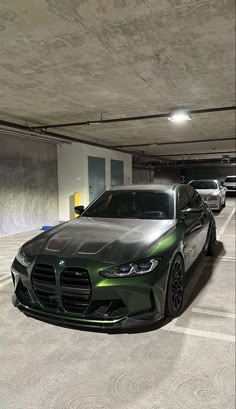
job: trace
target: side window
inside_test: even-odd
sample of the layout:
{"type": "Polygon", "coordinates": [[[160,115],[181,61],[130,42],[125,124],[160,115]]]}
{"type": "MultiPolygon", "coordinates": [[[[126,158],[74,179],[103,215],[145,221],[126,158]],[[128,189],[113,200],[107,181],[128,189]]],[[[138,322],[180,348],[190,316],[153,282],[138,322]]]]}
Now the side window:
{"type": "Polygon", "coordinates": [[[190,207],[190,201],[187,190],[187,187],[183,186],[182,188],[181,186],[178,195],[178,211],[180,211],[186,209],[190,207]]]}
{"type": "Polygon", "coordinates": [[[203,202],[200,195],[192,188],[189,185],[188,190],[188,195],[190,200],[189,203],[189,207],[192,208],[200,208],[203,204],[203,202]]]}

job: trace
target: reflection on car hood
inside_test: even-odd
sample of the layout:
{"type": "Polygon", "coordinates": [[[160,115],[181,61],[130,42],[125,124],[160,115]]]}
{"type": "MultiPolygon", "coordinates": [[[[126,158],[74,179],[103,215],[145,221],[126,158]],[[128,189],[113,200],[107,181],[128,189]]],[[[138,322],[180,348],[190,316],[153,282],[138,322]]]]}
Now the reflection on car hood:
{"type": "Polygon", "coordinates": [[[23,248],[27,255],[35,256],[40,254],[51,255],[55,255],[59,257],[71,257],[88,258],[105,262],[111,262],[120,263],[146,257],[158,242],[170,229],[174,228],[176,220],[150,220],[128,219],[113,219],[91,218],[81,217],[72,221],[59,225],[54,228],[43,233],[26,243],[23,248]]]}
{"type": "Polygon", "coordinates": [[[194,189],[202,196],[208,196],[215,195],[219,194],[219,189],[194,189]]]}

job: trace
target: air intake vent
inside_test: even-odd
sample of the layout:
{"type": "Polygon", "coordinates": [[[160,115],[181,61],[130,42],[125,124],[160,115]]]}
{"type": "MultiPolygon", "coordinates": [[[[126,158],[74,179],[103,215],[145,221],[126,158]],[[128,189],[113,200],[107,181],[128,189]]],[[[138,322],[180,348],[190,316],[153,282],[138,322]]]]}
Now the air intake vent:
{"type": "Polygon", "coordinates": [[[72,267],[70,268],[66,268],[62,271],[61,276],[61,294],[63,306],[66,311],[75,313],[84,314],[89,304],[91,297],[91,285],[89,277],[88,271],[82,268],[76,267],[72,267]]]}
{"type": "Polygon", "coordinates": [[[16,295],[18,299],[23,305],[27,305],[28,306],[32,305],[32,302],[29,291],[28,290],[23,284],[21,280],[20,280],[17,286],[16,291],[16,295]]]}
{"type": "Polygon", "coordinates": [[[37,297],[40,303],[44,307],[56,310],[58,307],[58,297],[56,289],[56,282],[55,273],[53,267],[49,265],[43,264],[39,264],[34,267],[32,274],[32,286],[37,297]]]}

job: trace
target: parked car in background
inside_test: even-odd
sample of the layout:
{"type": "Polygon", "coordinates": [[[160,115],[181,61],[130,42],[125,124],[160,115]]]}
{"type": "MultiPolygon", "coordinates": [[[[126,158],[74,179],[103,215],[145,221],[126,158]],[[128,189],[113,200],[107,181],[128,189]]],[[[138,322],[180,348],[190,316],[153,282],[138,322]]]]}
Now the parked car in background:
{"type": "Polygon", "coordinates": [[[200,180],[193,180],[188,184],[191,186],[197,191],[212,210],[219,210],[223,207],[225,206],[226,200],[226,190],[221,184],[218,180],[208,179],[204,179],[200,180]]]}
{"type": "Polygon", "coordinates": [[[236,176],[234,175],[232,176],[227,176],[224,182],[223,181],[223,185],[227,190],[229,192],[235,192],[236,194],[236,176]]]}
{"type": "Polygon", "coordinates": [[[105,192],[84,210],[82,206],[75,207],[75,211],[80,214],[78,218],[52,228],[24,244],[14,260],[11,268],[14,286],[13,304],[29,316],[56,323],[68,323],[82,327],[97,328],[131,327],[155,322],[165,316],[176,317],[182,310],[184,291],[184,277],[186,272],[203,251],[209,255],[213,254],[216,242],[216,229],[214,217],[208,206],[190,185],[177,185],[172,187],[153,185],[128,185],[130,186],[115,187],[105,192]]]}

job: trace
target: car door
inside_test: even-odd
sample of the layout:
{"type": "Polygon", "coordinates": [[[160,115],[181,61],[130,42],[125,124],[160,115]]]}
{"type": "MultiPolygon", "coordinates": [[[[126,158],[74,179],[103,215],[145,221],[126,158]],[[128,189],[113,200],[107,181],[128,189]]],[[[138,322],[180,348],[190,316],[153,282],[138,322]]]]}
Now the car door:
{"type": "Polygon", "coordinates": [[[188,188],[188,195],[190,199],[189,206],[190,204],[190,208],[199,209],[200,213],[200,217],[196,216],[194,223],[195,227],[195,235],[194,242],[195,240],[194,247],[194,253],[195,259],[196,259],[203,249],[206,242],[208,232],[209,228],[209,217],[208,213],[209,211],[207,206],[203,201],[201,197],[197,191],[190,186],[188,188]]]}
{"type": "MultiPolygon", "coordinates": [[[[185,218],[181,220],[181,224],[183,237],[183,249],[185,260],[185,266],[186,270],[188,269],[197,257],[199,248],[198,237],[201,224],[199,219],[194,215],[190,216],[192,217],[185,218]]],[[[189,186],[183,185],[179,187],[177,203],[177,210],[179,217],[181,210],[186,210],[192,207],[191,194],[188,194],[189,188],[191,193],[192,188],[189,186]]]]}

